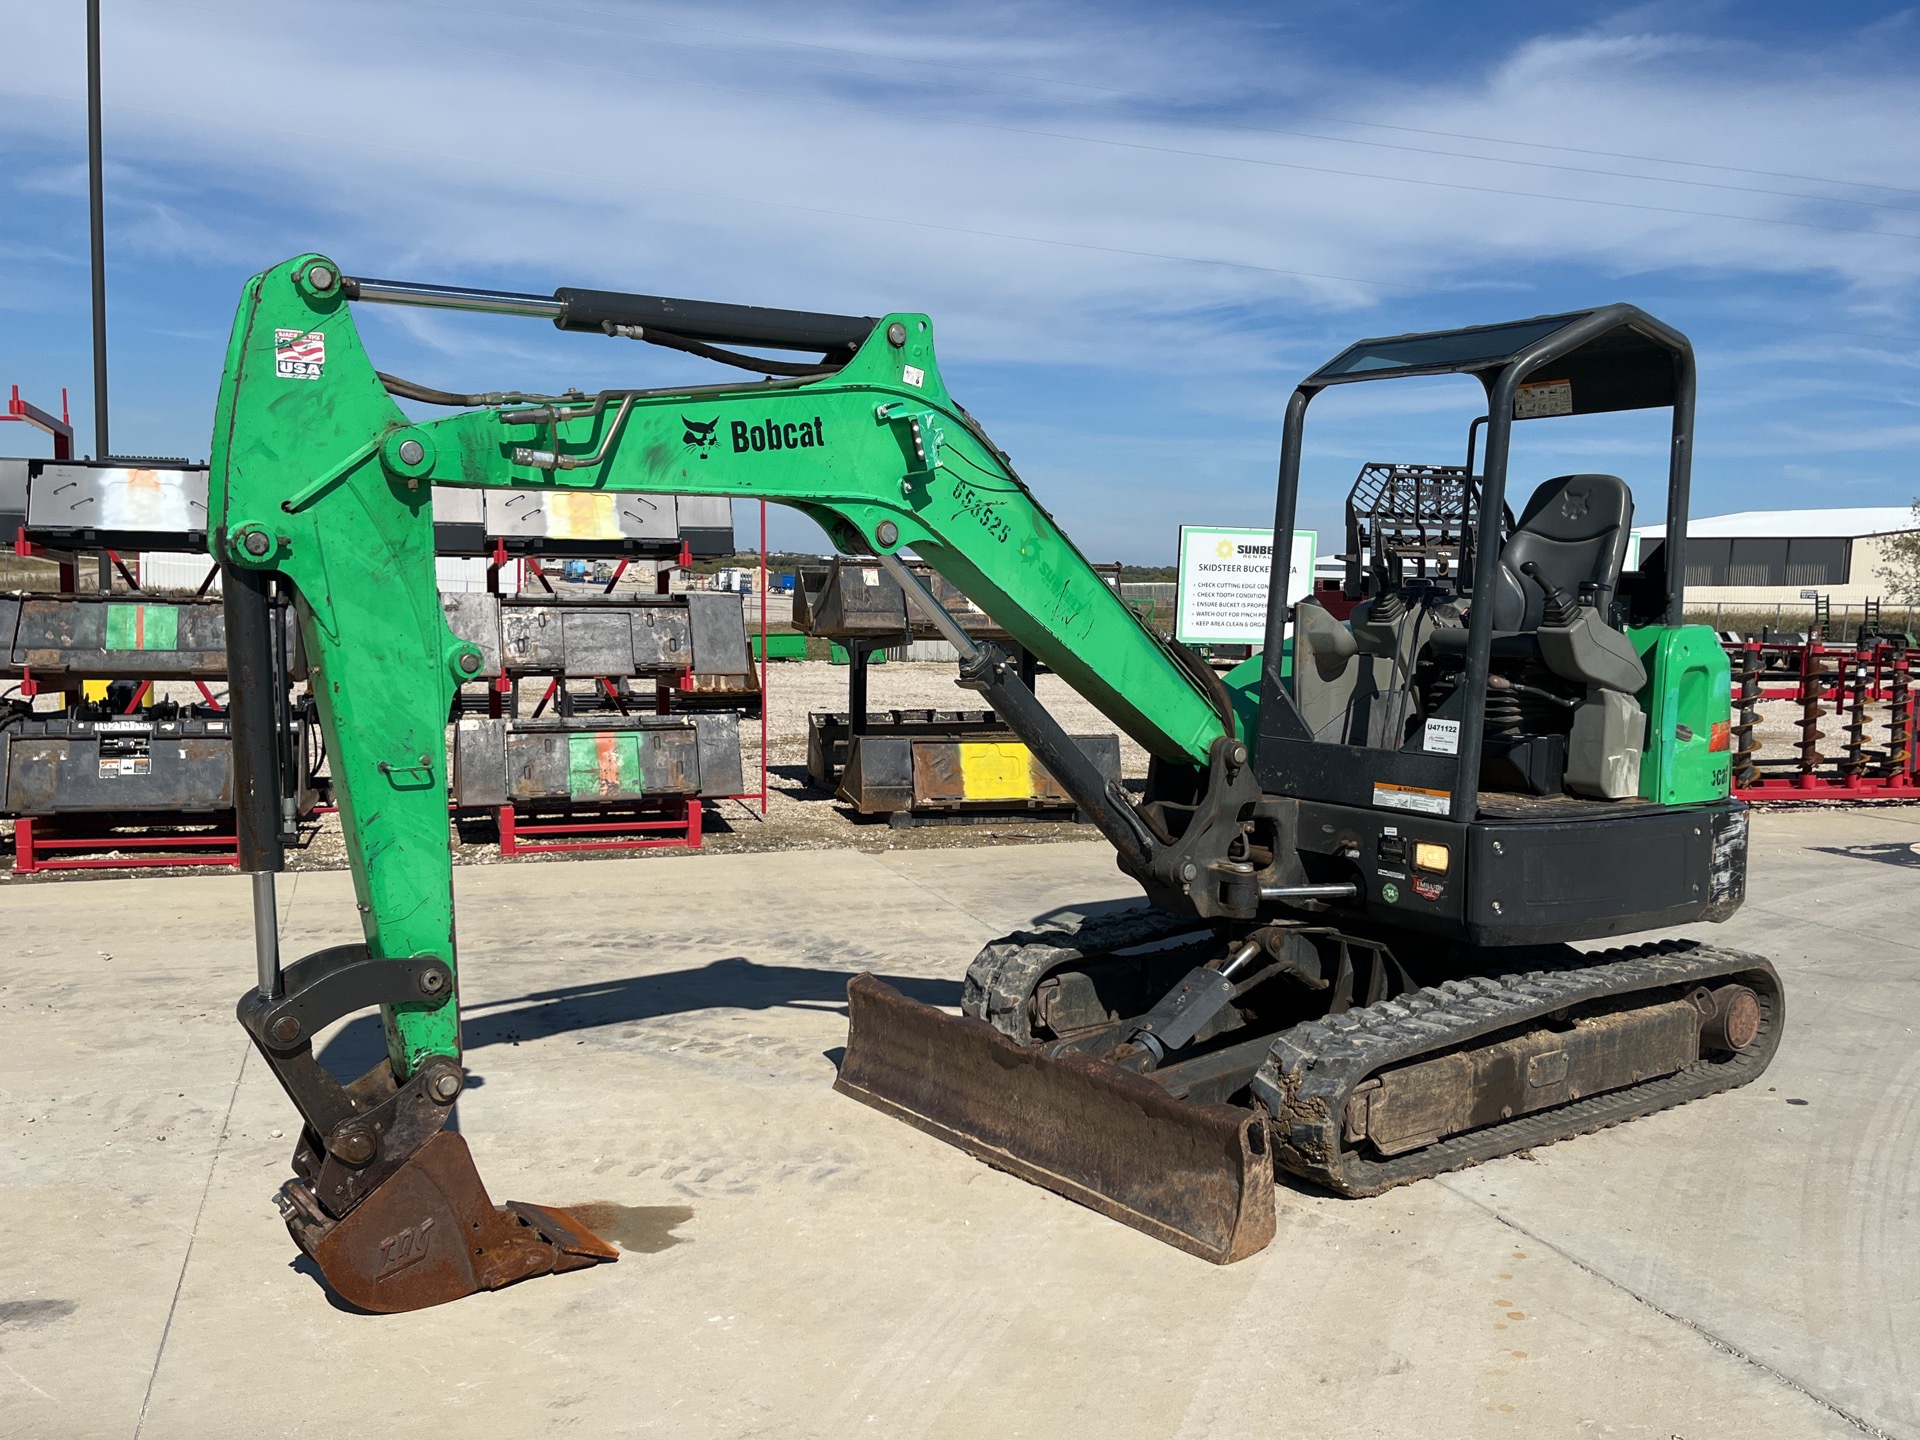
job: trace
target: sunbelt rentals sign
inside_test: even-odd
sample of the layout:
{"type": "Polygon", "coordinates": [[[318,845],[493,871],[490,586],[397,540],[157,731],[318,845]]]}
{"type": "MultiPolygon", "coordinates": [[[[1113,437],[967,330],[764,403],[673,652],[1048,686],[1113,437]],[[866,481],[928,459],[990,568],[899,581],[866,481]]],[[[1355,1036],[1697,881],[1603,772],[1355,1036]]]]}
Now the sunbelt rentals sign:
{"type": "MultiPolygon", "coordinates": [[[[1186,644],[1263,644],[1274,547],[1273,530],[1182,525],[1180,532],[1175,638],[1186,644]]],[[[1318,539],[1314,532],[1294,532],[1287,584],[1287,603],[1291,606],[1310,593],[1318,539]]]]}

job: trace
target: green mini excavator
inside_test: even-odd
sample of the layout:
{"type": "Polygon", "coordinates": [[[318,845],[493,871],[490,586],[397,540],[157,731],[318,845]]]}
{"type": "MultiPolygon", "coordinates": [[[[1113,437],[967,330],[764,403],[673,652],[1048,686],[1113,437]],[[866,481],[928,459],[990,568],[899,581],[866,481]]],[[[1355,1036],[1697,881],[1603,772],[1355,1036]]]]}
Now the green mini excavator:
{"type": "Polygon", "coordinates": [[[959,651],[959,684],[983,694],[1109,841],[1145,904],[990,943],[968,969],[960,1016],[912,1001],[870,975],[853,978],[839,1090],[1186,1251],[1225,1264],[1269,1242],[1277,1168],[1355,1196],[1585,1132],[1752,1080],[1778,1046],[1784,999],[1766,960],[1690,940],[1579,950],[1574,945],[1730,915],[1743,899],[1747,815],[1728,795],[1729,669],[1710,631],[1681,623],[1694,366],[1686,337],[1629,304],[1354,345],[1303,380],[1286,410],[1273,553],[1290,554],[1307,408],[1330,386],[1459,373],[1482,383],[1464,467],[1426,467],[1435,524],[1379,526],[1349,564],[1349,616],[1272,587],[1263,651],[1225,676],[1144,624],[1095,573],[943,382],[926,316],[843,317],[570,288],[533,296],[354,277],[308,253],[248,281],[231,335],[212,446],[210,547],[224,570],[244,868],[254,876],[257,979],[238,1015],[304,1121],[279,1207],[294,1239],[343,1299],[372,1311],[407,1310],[617,1255],[566,1210],[490,1200],[448,1112],[463,1089],[444,741],[456,688],[482,674],[482,651],[450,630],[436,592],[431,491],[437,486],[712,495],[778,501],[815,518],[843,552],[872,555],[959,651]],[[446,392],[375,370],[352,316],[366,302],[546,318],[561,329],[661,346],[756,373],[753,382],[560,394],[446,392]],[[296,610],[348,847],[365,940],[281,963],[272,876],[281,865],[272,677],[286,668],[271,613],[296,610]],[[1514,422],[1651,407],[1672,410],[1664,544],[1654,562],[1625,567],[1633,496],[1609,474],[1546,478],[1513,513],[1506,471],[1514,422]],[[1096,770],[994,646],[976,643],[898,557],[909,547],[1152,755],[1142,795],[1096,770]],[[363,1077],[335,1077],[312,1048],[324,1026],[378,1006],[389,1053],[363,1077]],[[416,423],[395,400],[449,411],[416,423]]]}

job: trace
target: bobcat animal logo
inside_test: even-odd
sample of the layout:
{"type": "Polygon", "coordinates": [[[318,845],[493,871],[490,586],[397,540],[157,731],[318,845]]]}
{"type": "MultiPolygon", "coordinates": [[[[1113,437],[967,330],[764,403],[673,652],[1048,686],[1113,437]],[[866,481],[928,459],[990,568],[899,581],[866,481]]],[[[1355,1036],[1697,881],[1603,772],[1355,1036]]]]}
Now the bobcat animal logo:
{"type": "Polygon", "coordinates": [[[682,415],[684,429],[683,442],[688,448],[696,450],[700,458],[704,460],[717,440],[718,417],[704,422],[695,421],[682,415]]]}
{"type": "Polygon", "coordinates": [[[1563,493],[1559,508],[1563,517],[1572,520],[1584,517],[1588,513],[1590,498],[1587,493],[1568,491],[1563,493]]]}

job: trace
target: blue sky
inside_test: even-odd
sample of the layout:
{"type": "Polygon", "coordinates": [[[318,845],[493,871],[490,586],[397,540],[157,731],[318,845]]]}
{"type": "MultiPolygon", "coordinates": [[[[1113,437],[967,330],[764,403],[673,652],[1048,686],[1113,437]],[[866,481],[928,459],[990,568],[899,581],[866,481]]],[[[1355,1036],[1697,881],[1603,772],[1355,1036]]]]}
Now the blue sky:
{"type": "MultiPolygon", "coordinates": [[[[1343,4],[648,4],[603,0],[104,0],[112,415],[116,450],[204,456],[226,330],[244,277],[303,249],[326,250],[349,272],[543,292],[567,284],[861,314],[916,308],[933,315],[947,380],[1092,558],[1168,563],[1179,523],[1268,523],[1281,413],[1292,383],[1352,339],[1632,300],[1692,335],[1702,372],[1695,511],[1909,503],[1919,491],[1920,13],[1880,5],[1399,3],[1343,4]]],[[[90,438],[82,5],[0,0],[0,377],[44,405],[66,385],[90,438]]],[[[704,363],[520,322],[361,308],[381,368],[450,389],[553,388],[719,379],[704,363]]],[[[1362,461],[1456,459],[1478,388],[1454,381],[1359,387],[1322,398],[1310,419],[1302,518],[1335,550],[1340,500],[1362,461]]],[[[1611,470],[1634,482],[1650,522],[1664,471],[1664,424],[1641,414],[1520,427],[1514,486],[1573,469],[1611,470]]],[[[827,549],[808,521],[775,520],[775,544],[827,549]]],[[[0,429],[0,449],[29,448],[24,429],[0,429]]]]}

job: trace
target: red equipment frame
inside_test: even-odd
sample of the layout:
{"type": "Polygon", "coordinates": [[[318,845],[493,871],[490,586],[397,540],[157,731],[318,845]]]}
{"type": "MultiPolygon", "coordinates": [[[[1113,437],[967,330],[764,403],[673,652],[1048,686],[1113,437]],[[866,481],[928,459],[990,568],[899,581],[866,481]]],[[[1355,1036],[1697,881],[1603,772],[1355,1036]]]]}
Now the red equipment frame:
{"type": "Polygon", "coordinates": [[[1734,798],[1750,802],[1832,801],[1841,800],[1920,800],[1920,785],[1911,771],[1904,775],[1873,777],[1855,775],[1834,777],[1805,772],[1789,777],[1758,777],[1752,785],[1734,787],[1731,792],[1734,798]]]}
{"type": "Polygon", "coordinates": [[[68,408],[68,391],[63,387],[61,394],[61,414],[58,419],[21,398],[18,385],[11,386],[11,395],[5,412],[0,414],[0,421],[13,421],[26,423],[48,434],[52,438],[55,460],[68,460],[72,458],[73,429],[68,408]]]}
{"type": "Polygon", "coordinates": [[[1732,796],[1751,802],[1901,800],[1920,799],[1920,757],[1915,748],[1920,737],[1912,681],[1912,652],[1880,641],[1861,646],[1831,646],[1815,639],[1797,647],[1770,647],[1751,641],[1729,649],[1734,652],[1740,689],[1735,698],[1736,728],[1750,734],[1749,707],[1763,700],[1789,700],[1804,707],[1802,757],[1791,773],[1762,774],[1756,766],[1749,781],[1740,784],[1737,765],[1732,796]],[[1829,761],[1830,770],[1822,772],[1814,732],[1820,719],[1845,718],[1844,704],[1862,705],[1884,701],[1891,706],[1885,726],[1904,725],[1904,735],[1889,735],[1887,757],[1871,774],[1865,756],[1863,735],[1855,733],[1852,758],[1829,761]],[[1800,666],[1794,686],[1769,689],[1759,684],[1764,650],[1798,649],[1800,666]],[[1831,657],[1839,662],[1839,669],[1825,670],[1821,663],[1831,657]]]}
{"type": "Polygon", "coordinates": [[[1813,688],[1820,688],[1823,694],[1835,672],[1821,670],[1820,661],[1831,658],[1844,663],[1857,662],[1868,665],[1871,673],[1865,698],[1874,704],[1889,698],[1893,663],[1898,652],[1885,641],[1872,642],[1864,651],[1856,645],[1830,643],[1815,639],[1791,645],[1748,641],[1724,646],[1732,659],[1745,658],[1757,668],[1761,683],[1758,699],[1804,703],[1813,688]],[[1782,671],[1764,669],[1764,657],[1769,653],[1793,658],[1793,681],[1787,684],[1780,679],[1782,671]]]}
{"type": "Polygon", "coordinates": [[[678,797],[665,803],[658,818],[646,818],[653,813],[632,802],[579,807],[577,813],[600,815],[600,821],[578,819],[572,814],[561,820],[522,818],[512,802],[497,809],[501,854],[505,857],[529,854],[661,848],[701,849],[705,806],[698,797],[678,797]],[[520,837],[567,837],[528,843],[520,837]]]}
{"type": "Polygon", "coordinates": [[[130,869],[205,866],[238,867],[239,860],[237,835],[220,829],[212,833],[176,833],[164,835],[113,835],[111,825],[81,826],[22,816],[14,821],[15,851],[14,874],[91,869],[130,869]],[[136,850],[177,853],[107,856],[97,853],[106,850],[136,850]]]}

